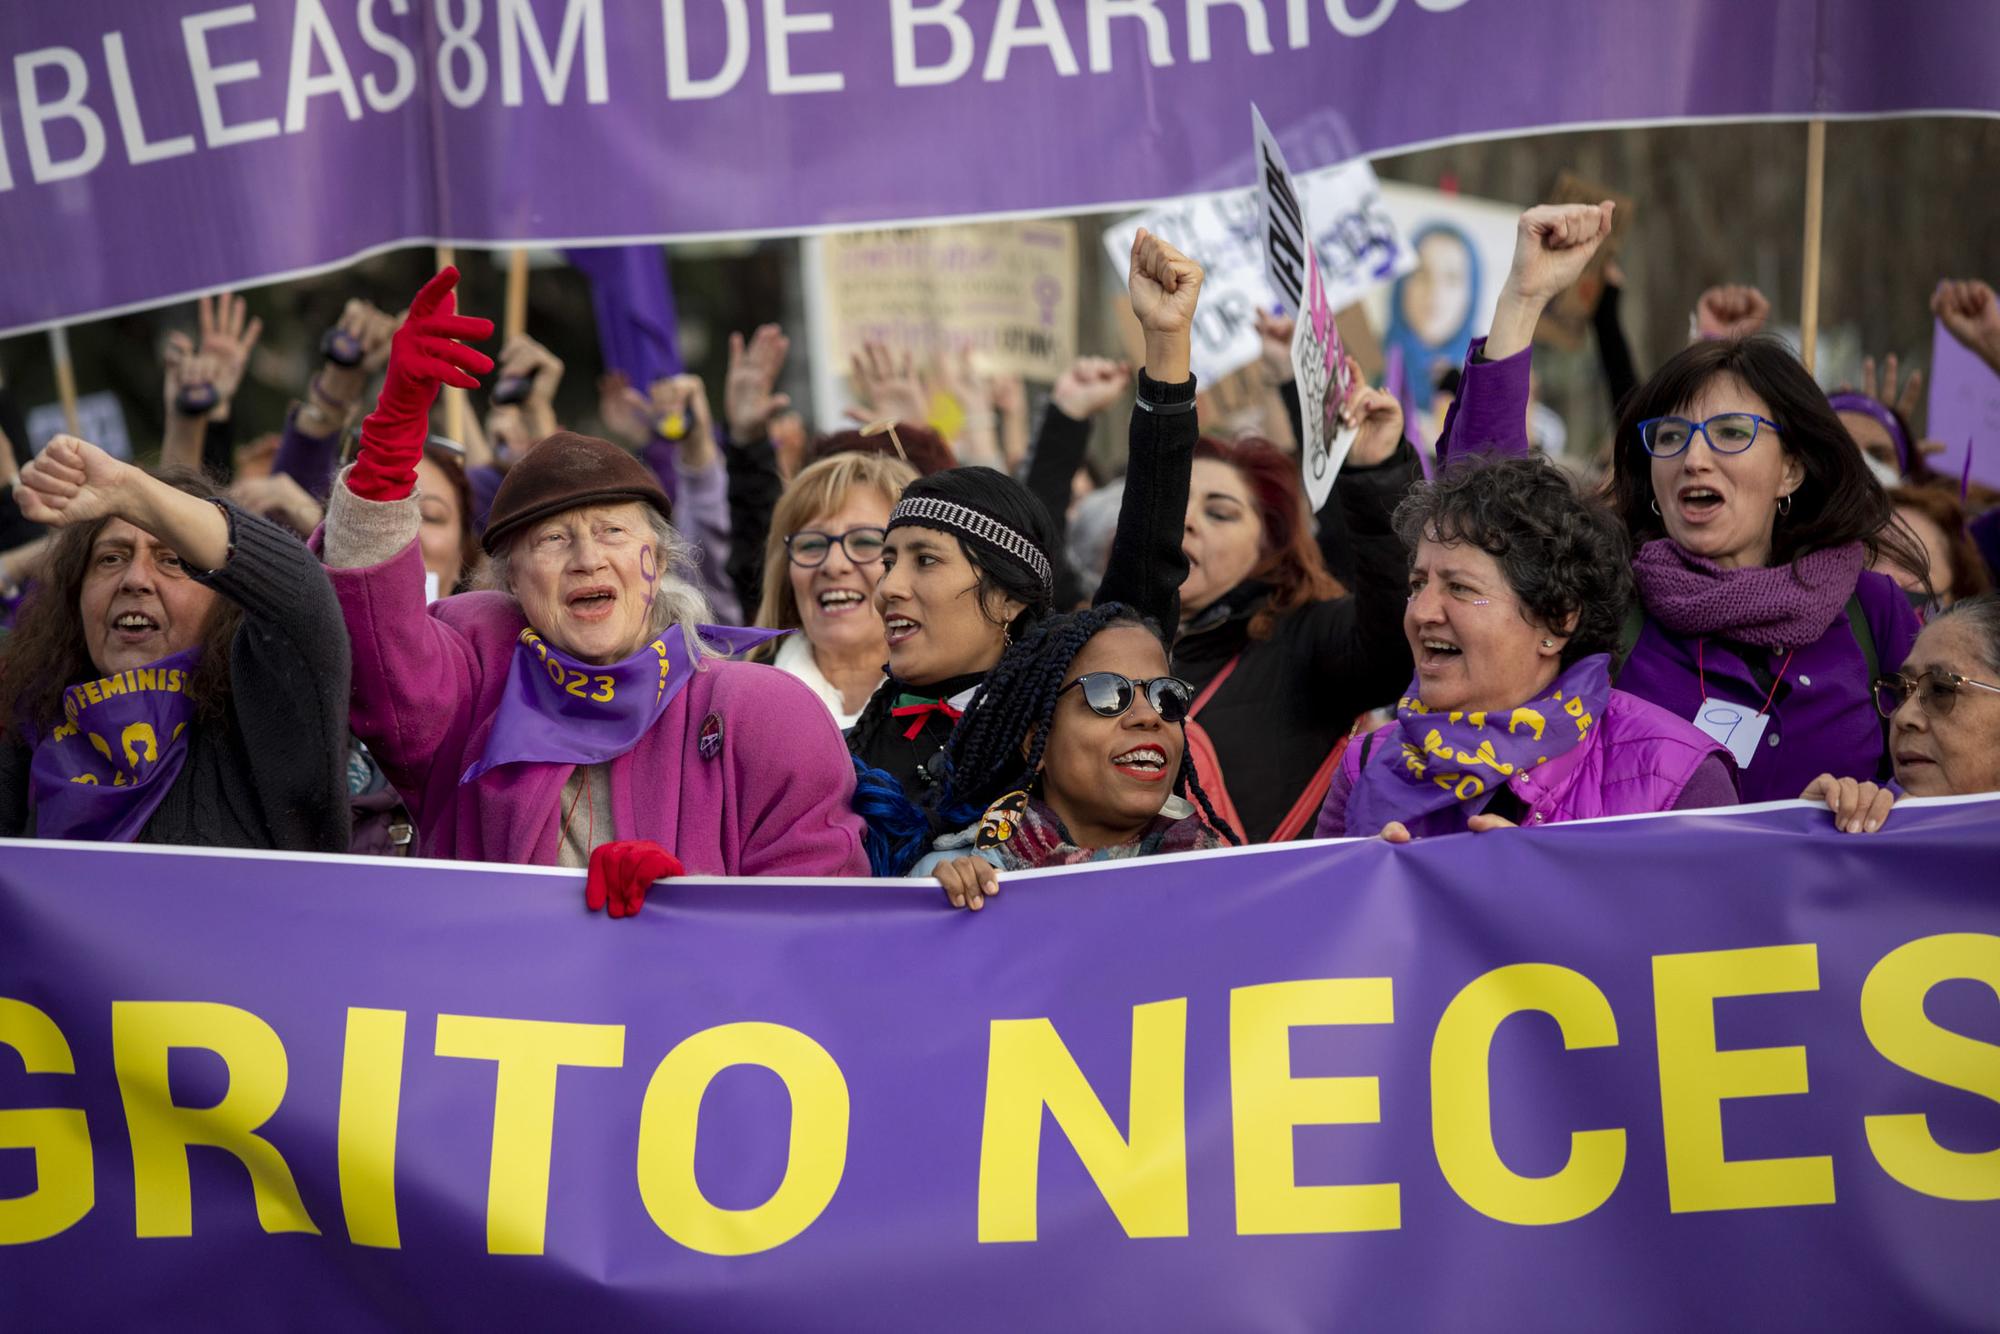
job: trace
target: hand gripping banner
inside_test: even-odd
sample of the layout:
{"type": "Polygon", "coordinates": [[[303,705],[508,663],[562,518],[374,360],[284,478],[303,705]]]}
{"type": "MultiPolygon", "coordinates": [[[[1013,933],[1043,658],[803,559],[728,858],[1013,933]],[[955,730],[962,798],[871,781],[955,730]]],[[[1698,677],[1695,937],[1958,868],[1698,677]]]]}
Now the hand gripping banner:
{"type": "Polygon", "coordinates": [[[0,1326],[10,1330],[784,1329],[1990,1328],[2000,1307],[2000,800],[1908,804],[1875,836],[1836,835],[1825,812],[1789,806],[1420,840],[1310,844],[1021,875],[980,914],[950,911],[929,882],[676,882],[629,922],[586,915],[578,873],[442,863],[0,842],[0,1326]]]}

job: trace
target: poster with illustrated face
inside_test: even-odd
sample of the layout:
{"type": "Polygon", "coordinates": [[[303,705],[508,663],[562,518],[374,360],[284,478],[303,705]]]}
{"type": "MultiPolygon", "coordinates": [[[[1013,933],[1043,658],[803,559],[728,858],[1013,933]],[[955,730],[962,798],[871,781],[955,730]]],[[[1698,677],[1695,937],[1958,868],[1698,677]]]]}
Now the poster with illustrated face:
{"type": "Polygon", "coordinates": [[[1414,406],[1429,410],[1437,373],[1461,366],[1471,339],[1485,335],[1512,257],[1519,206],[1385,181],[1381,188],[1383,207],[1416,256],[1416,268],[1369,297],[1370,323],[1382,331],[1384,353],[1399,352],[1414,406]]]}

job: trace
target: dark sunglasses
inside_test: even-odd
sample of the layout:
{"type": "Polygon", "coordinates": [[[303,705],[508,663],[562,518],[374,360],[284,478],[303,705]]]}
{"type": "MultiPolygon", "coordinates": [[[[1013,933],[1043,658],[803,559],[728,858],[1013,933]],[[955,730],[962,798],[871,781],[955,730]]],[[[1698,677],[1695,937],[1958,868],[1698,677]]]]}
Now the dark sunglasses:
{"type": "Polygon", "coordinates": [[[1082,675],[1060,688],[1058,698],[1072,689],[1081,689],[1086,706],[1100,716],[1111,718],[1121,716],[1129,710],[1138,694],[1143,692],[1149,705],[1164,722],[1177,724],[1185,721],[1190,713],[1194,692],[1189,683],[1173,677],[1160,677],[1140,682],[1112,672],[1090,672],[1082,675]]]}
{"type": "Polygon", "coordinates": [[[1892,717],[1912,693],[1917,693],[1921,708],[1932,717],[1941,719],[1950,715],[1962,690],[1969,687],[2000,694],[2000,687],[1948,672],[1930,671],[1913,678],[1900,674],[1884,675],[1875,680],[1873,689],[1877,712],[1885,718],[1892,717]]]}
{"type": "Polygon", "coordinates": [[[871,564],[881,560],[886,543],[886,531],[880,527],[856,527],[838,535],[812,530],[804,530],[791,534],[784,541],[792,564],[805,568],[817,568],[825,563],[835,546],[839,546],[852,564],[859,566],[871,564]]]}

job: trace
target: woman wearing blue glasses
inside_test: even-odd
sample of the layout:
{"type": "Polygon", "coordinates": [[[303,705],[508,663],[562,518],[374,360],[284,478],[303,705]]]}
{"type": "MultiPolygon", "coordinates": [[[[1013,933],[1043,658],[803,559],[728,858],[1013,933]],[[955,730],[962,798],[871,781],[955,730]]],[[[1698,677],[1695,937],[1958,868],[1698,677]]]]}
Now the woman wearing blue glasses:
{"type": "MultiPolygon", "coordinates": [[[[1677,354],[1627,398],[1619,417],[1609,498],[1633,541],[1639,606],[1625,628],[1617,687],[1689,720],[1731,750],[1745,802],[1796,797],[1820,774],[1871,781],[1889,774],[1884,731],[1871,697],[1874,677],[1900,668],[1920,628],[1907,600],[1891,579],[1866,569],[1879,552],[1915,569],[1927,568],[1916,541],[1895,522],[1890,502],[1809,372],[1784,345],[1768,336],[1703,340],[1677,354]]],[[[1529,346],[1543,305],[1574,282],[1610,228],[1608,205],[1535,208],[1522,216],[1512,271],[1500,297],[1489,339],[1473,348],[1440,449],[1525,455],[1529,346]]]]}
{"type": "Polygon", "coordinates": [[[963,827],[942,836],[910,874],[937,877],[952,906],[977,910],[999,888],[998,872],[1213,848],[1238,838],[1216,817],[1187,757],[1184,726],[1195,695],[1189,684],[1169,674],[1166,650],[1158,630],[1126,605],[1110,602],[1090,611],[1047,617],[1010,648],[954,731],[947,752],[948,776],[938,818],[946,828],[963,827]]]}

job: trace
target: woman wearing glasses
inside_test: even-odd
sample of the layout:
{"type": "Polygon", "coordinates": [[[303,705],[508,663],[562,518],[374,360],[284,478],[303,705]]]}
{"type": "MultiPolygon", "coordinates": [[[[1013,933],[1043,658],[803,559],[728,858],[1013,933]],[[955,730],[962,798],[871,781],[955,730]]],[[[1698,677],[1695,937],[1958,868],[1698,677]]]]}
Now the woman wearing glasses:
{"type": "Polygon", "coordinates": [[[1687,721],[1610,685],[1611,655],[1633,595],[1628,550],[1615,518],[1598,502],[1582,498],[1564,472],[1541,460],[1469,460],[1457,462],[1436,482],[1420,484],[1398,508],[1395,528],[1412,551],[1403,630],[1416,661],[1416,675],[1398,708],[1396,721],[1348,746],[1319,817],[1317,836],[1380,835],[1394,842],[1430,835],[1732,804],[1736,798],[1732,767],[1724,748],[1687,721]]]}
{"type": "Polygon", "coordinates": [[[977,910],[998,890],[998,872],[1212,848],[1238,840],[1215,815],[1188,762],[1184,725],[1194,696],[1189,684],[1169,675],[1166,650],[1157,629],[1124,604],[1109,603],[1085,612],[1047,617],[1010,649],[954,732],[948,751],[951,775],[939,813],[965,827],[940,838],[911,874],[937,876],[952,906],[977,910]]]}
{"type": "MultiPolygon", "coordinates": [[[[1882,552],[1908,568],[1927,569],[1919,544],[1895,522],[1890,503],[1809,371],[1775,338],[1749,337],[1701,341],[1677,354],[1626,399],[1618,425],[1609,497],[1632,542],[1639,608],[1620,636],[1619,688],[1692,722],[1728,747],[1737,762],[1745,801],[1790,798],[1821,772],[1864,780],[1888,775],[1883,730],[1870,698],[1874,676],[1900,667],[1920,626],[1895,582],[1866,568],[1882,552]]],[[[1530,342],[1543,305],[1575,281],[1609,228],[1608,205],[1533,209],[1522,216],[1513,266],[1486,341],[1473,346],[1441,450],[1525,455],[1530,342]]]]}
{"type": "Polygon", "coordinates": [[[1875,686],[1876,708],[1888,721],[1895,783],[1888,787],[1822,773],[1804,793],[1805,800],[1826,802],[1842,832],[1874,832],[1882,827],[1897,792],[1921,797],[2000,792],[2000,596],[1985,594],[1956,603],[1936,615],[1918,637],[1902,672],[1879,678],[1875,686]]]}
{"type": "Polygon", "coordinates": [[[774,510],[765,555],[758,626],[798,631],[776,643],[772,664],[805,682],[822,699],[843,731],[853,726],[863,707],[882,682],[886,632],[873,600],[882,575],[885,532],[893,505],[917,475],[914,467],[894,457],[848,452],[823,459],[802,470],[787,487],[774,510]]]}

